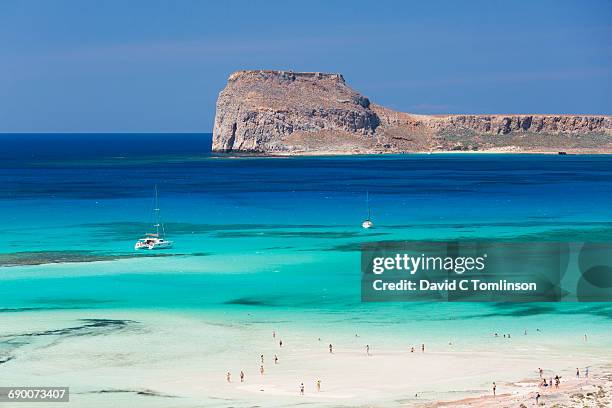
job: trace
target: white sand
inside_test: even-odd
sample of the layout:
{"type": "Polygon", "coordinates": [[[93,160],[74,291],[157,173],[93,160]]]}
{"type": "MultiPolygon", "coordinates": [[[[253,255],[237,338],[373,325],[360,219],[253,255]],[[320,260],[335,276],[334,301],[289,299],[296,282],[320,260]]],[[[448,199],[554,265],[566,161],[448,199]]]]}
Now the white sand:
{"type": "MultiPolygon", "coordinates": [[[[223,319],[212,321],[204,316],[133,311],[109,312],[53,311],[53,326],[57,328],[78,326],[77,318],[106,318],[135,320],[139,322],[117,331],[101,332],[97,335],[39,336],[25,339],[34,343],[15,349],[16,358],[0,366],[0,377],[11,379],[11,385],[67,385],[71,387],[71,407],[102,407],[114,402],[123,406],[206,407],[249,406],[282,407],[307,403],[314,406],[411,406],[442,400],[459,400],[466,397],[489,394],[492,381],[496,381],[498,394],[523,395],[538,389],[533,382],[538,378],[537,367],[544,367],[547,379],[559,373],[565,383],[574,377],[575,367],[591,366],[591,376],[595,376],[612,363],[612,356],[606,339],[594,337],[586,347],[581,336],[575,333],[577,347],[569,348],[562,342],[561,349],[550,348],[543,337],[529,336],[490,341],[490,334],[483,333],[483,345],[459,343],[451,345],[432,342],[423,354],[415,343],[416,353],[410,353],[408,340],[405,348],[396,346],[403,341],[369,334],[367,339],[344,331],[319,340],[312,328],[298,331],[292,323],[280,322],[272,328],[269,323],[232,325],[220,323],[223,319]],[[150,391],[171,397],[138,395],[134,392],[94,393],[100,391],[150,391]],[[260,354],[265,356],[265,375],[259,375],[260,354]],[[316,379],[322,380],[322,392],[315,392],[316,379]],[[246,382],[239,382],[239,370],[245,371],[246,382]],[[301,381],[305,386],[305,396],[298,395],[301,381]],[[232,383],[226,383],[226,371],[232,372],[232,383]],[[371,357],[365,354],[365,344],[371,345],[371,357]],[[334,345],[334,354],[327,352],[330,340],[334,345]],[[274,353],[278,355],[281,363],[274,365],[274,353]],[[271,337],[273,328],[278,332],[276,340],[271,337]],[[282,338],[285,347],[280,348],[277,341],[282,338]]],[[[4,334],[48,329],[50,313],[24,313],[2,314],[0,318],[4,334]]]]}

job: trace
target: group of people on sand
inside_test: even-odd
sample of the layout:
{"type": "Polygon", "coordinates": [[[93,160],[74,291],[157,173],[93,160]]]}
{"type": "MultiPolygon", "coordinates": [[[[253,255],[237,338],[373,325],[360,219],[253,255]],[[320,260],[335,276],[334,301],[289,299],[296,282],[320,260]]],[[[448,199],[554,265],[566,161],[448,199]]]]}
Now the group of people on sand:
{"type": "MultiPolygon", "coordinates": [[[[539,376],[541,378],[541,382],[539,383],[539,387],[546,388],[552,390],[553,388],[558,389],[561,382],[561,376],[557,375],[554,377],[550,377],[548,381],[544,376],[544,371],[542,368],[538,368],[539,376]]],[[[535,399],[536,405],[539,405],[539,401],[542,395],[538,392],[536,392],[535,399]]],[[[589,373],[589,367],[586,367],[583,378],[588,379],[589,373]]],[[[576,379],[582,378],[581,377],[579,368],[576,368],[576,379]]]]}
{"type": "MultiPolygon", "coordinates": [[[[557,375],[550,377],[548,381],[544,376],[544,371],[542,368],[538,368],[539,376],[541,380],[539,386],[543,388],[547,388],[552,390],[553,386],[558,389],[561,381],[561,376],[557,375]]],[[[262,353],[260,356],[261,363],[260,368],[260,374],[264,375],[265,371],[264,366],[264,356],[262,353]]],[[[317,379],[315,383],[315,388],[317,392],[321,392],[321,380],[317,379]]],[[[304,395],[305,391],[304,383],[302,382],[299,387],[299,391],[300,395],[304,395]]],[[[497,390],[497,386],[494,381],[492,384],[492,390],[493,396],[496,396],[497,390]]],[[[245,381],[245,374],[241,369],[240,374],[240,381],[241,383],[245,381]]],[[[333,344],[329,343],[328,348],[330,354],[334,354],[334,349],[333,344]]],[[[366,355],[370,356],[370,346],[368,343],[365,347],[366,355]]],[[[231,373],[227,371],[226,376],[227,383],[231,382],[231,373]]],[[[279,364],[279,359],[277,354],[274,354],[274,365],[279,364]]],[[[589,374],[589,367],[585,367],[584,378],[588,378],[589,374]]],[[[540,393],[536,393],[536,404],[539,404],[540,393]]],[[[580,378],[580,372],[579,368],[576,368],[576,378],[580,378]]],[[[425,345],[424,342],[421,346],[421,352],[425,352],[425,345]]],[[[511,338],[511,334],[504,334],[503,338],[511,338]]],[[[276,332],[273,330],[272,335],[273,339],[276,339],[276,332]]],[[[415,352],[415,348],[413,345],[410,350],[411,354],[415,352]]],[[[279,347],[283,348],[283,342],[279,339],[279,347]]],[[[495,332],[494,336],[499,338],[499,333],[495,332]]],[[[587,338],[586,333],[584,336],[585,342],[587,338]]],[[[535,330],[540,333],[540,328],[535,330]]],[[[527,330],[523,333],[527,336],[527,330]]],[[[448,343],[452,346],[452,341],[448,343]]],[[[355,337],[359,337],[356,333],[355,337]]],[[[321,337],[317,340],[321,341],[321,337]]]]}
{"type": "MultiPolygon", "coordinates": [[[[543,374],[544,373],[542,368],[538,368],[539,374],[541,381],[539,386],[543,388],[547,388],[552,391],[553,387],[558,390],[562,377],[557,374],[553,377],[550,377],[548,381],[543,374]]],[[[580,378],[580,372],[579,368],[576,368],[576,379],[580,378]]],[[[584,377],[588,379],[588,368],[587,366],[584,377]]]]}
{"type": "MultiPolygon", "coordinates": [[[[557,390],[561,382],[561,376],[557,375],[550,377],[548,381],[544,376],[544,371],[542,368],[538,368],[539,376],[541,380],[538,387],[547,388],[552,390],[554,385],[557,390]]],[[[496,396],[497,387],[495,381],[492,384],[492,392],[493,396],[496,396]]],[[[539,405],[539,401],[541,397],[540,393],[536,391],[535,400],[537,405],[539,405]]],[[[587,366],[584,374],[584,378],[588,378],[588,372],[589,368],[587,366]]],[[[579,368],[576,368],[576,378],[580,378],[580,372],[579,368]]]]}
{"type": "MultiPolygon", "coordinates": [[[[260,358],[261,363],[259,371],[262,376],[265,374],[264,361],[264,355],[261,353],[260,358]]],[[[321,380],[317,379],[315,383],[315,388],[317,392],[321,392],[321,380]]],[[[303,381],[299,386],[300,395],[304,395],[305,389],[303,381]]],[[[240,381],[242,384],[245,380],[245,376],[244,371],[240,370],[240,381]]],[[[228,371],[226,374],[226,380],[229,384],[231,381],[231,372],[228,371]]],[[[279,359],[277,354],[274,354],[274,363],[275,365],[279,364],[279,359]]],[[[333,353],[333,347],[331,343],[329,346],[330,353],[333,353]]],[[[283,344],[282,340],[279,340],[279,347],[283,348],[283,344]]],[[[274,330],[272,334],[273,339],[276,339],[276,332],[274,330]]],[[[368,347],[367,351],[369,354],[369,346],[368,347]]]]}
{"type": "MultiPolygon", "coordinates": [[[[259,370],[261,375],[265,375],[264,360],[264,355],[261,353],[260,358],[261,364],[259,370]]],[[[317,392],[321,392],[321,380],[317,379],[315,383],[315,388],[317,392]]],[[[304,395],[305,390],[304,383],[300,383],[299,391],[300,395],[304,395]]],[[[245,380],[245,376],[244,371],[240,370],[240,381],[242,384],[245,380]]],[[[226,380],[229,384],[231,381],[231,372],[228,371],[226,374],[226,380]]],[[[329,353],[332,354],[334,353],[333,344],[330,343],[328,346],[329,353]]],[[[366,355],[370,356],[370,346],[368,343],[365,347],[366,355]]],[[[279,359],[277,353],[274,356],[274,364],[279,364],[279,359]]],[[[420,348],[422,352],[425,352],[425,344],[423,343],[420,348]]],[[[273,331],[272,334],[273,339],[276,339],[276,331],[273,331]]],[[[283,348],[283,344],[282,340],[279,340],[279,347],[283,348]]],[[[411,353],[415,353],[415,347],[413,346],[410,351],[411,353]]],[[[317,340],[321,341],[321,337],[317,340]]],[[[354,336],[359,337],[357,334],[354,336]]]]}

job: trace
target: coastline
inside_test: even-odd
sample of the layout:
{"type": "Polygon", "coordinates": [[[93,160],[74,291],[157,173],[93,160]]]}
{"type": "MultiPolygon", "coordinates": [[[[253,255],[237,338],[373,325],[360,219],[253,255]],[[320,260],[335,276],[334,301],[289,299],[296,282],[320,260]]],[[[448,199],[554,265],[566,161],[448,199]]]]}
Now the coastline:
{"type": "Polygon", "coordinates": [[[292,151],[283,152],[283,151],[264,152],[254,151],[230,151],[226,152],[220,151],[212,151],[213,158],[238,158],[261,157],[271,158],[304,157],[340,157],[345,156],[349,157],[362,156],[391,156],[396,155],[400,156],[409,155],[485,155],[492,154],[515,155],[554,155],[588,156],[590,155],[607,156],[612,155],[612,150],[608,149],[587,149],[554,151],[546,150],[539,151],[531,150],[489,149],[487,150],[474,150],[470,151],[448,150],[422,151],[412,151],[408,152],[394,151],[376,151],[378,150],[349,152],[328,150],[292,151]]]}
{"type": "MultiPolygon", "coordinates": [[[[88,406],[101,402],[138,407],[162,406],[170,401],[174,407],[202,405],[212,407],[247,406],[286,407],[307,404],[318,407],[357,406],[442,408],[516,406],[533,406],[535,392],[539,391],[547,407],[554,401],[572,407],[596,406],[572,401],[603,401],[610,396],[612,358],[606,333],[603,328],[591,333],[587,344],[571,329],[537,332],[531,329],[526,337],[509,326],[516,318],[491,319],[487,324],[498,324],[515,333],[511,339],[494,336],[479,329],[474,334],[451,323],[438,322],[436,331],[431,330],[432,322],[423,322],[406,331],[399,325],[361,323],[355,326],[355,311],[339,322],[335,313],[262,310],[256,307],[231,308],[224,311],[113,309],[27,311],[0,314],[9,341],[21,343],[1,366],[16,383],[30,384],[43,377],[53,384],[71,383],[71,401],[74,406],[88,406]],[[558,374],[562,377],[560,388],[551,392],[538,386],[538,366],[542,366],[546,379],[558,374]],[[575,366],[590,367],[590,380],[574,379],[575,366]],[[492,380],[497,383],[498,397],[490,397],[492,380]],[[599,385],[604,393],[592,399],[587,393],[600,393],[599,385]],[[299,393],[299,383],[305,383],[305,395],[299,393]],[[322,380],[321,392],[316,390],[316,380],[322,380]],[[245,372],[245,382],[241,384],[238,373],[245,372]],[[334,353],[328,351],[328,343],[334,343],[334,353]],[[259,365],[265,365],[265,375],[259,373],[259,365]],[[371,345],[370,356],[366,352],[364,343],[371,345]],[[75,350],[80,351],[73,358],[66,358],[75,350]],[[421,342],[427,345],[424,353],[420,349],[421,342]],[[224,377],[231,372],[231,383],[224,377]]],[[[523,318],[521,322],[530,328],[547,320],[523,318]]]]}
{"type": "Polygon", "coordinates": [[[602,407],[609,406],[612,401],[612,372],[607,372],[596,377],[592,375],[590,378],[574,379],[562,384],[557,388],[553,388],[546,390],[538,386],[537,381],[522,381],[520,386],[515,383],[516,388],[513,392],[495,396],[489,395],[481,395],[450,401],[442,401],[430,404],[422,404],[420,408],[490,408],[504,406],[526,407],[536,405],[536,395],[540,394],[539,404],[544,406],[581,408],[588,407],[602,407]]]}

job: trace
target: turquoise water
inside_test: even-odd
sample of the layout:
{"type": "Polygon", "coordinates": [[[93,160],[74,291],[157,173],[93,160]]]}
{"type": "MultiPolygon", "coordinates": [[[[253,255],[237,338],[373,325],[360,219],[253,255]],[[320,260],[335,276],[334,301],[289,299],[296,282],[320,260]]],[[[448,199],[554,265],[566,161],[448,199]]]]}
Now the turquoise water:
{"type": "Polygon", "coordinates": [[[2,269],[1,308],[109,308],[142,307],[238,309],[269,307],[283,309],[385,308],[393,306],[361,305],[359,299],[359,243],[400,239],[449,239],[472,238],[582,241],[612,238],[609,204],[612,200],[612,160],[604,156],[484,155],[423,155],[323,158],[268,158],[220,157],[207,154],[209,135],[172,135],[171,153],[166,153],[167,136],[133,135],[111,136],[110,143],[103,143],[107,135],[4,135],[8,140],[0,173],[1,252],[5,254],[3,264],[43,263],[37,266],[13,266],[2,269]],[[133,243],[151,224],[152,193],[155,183],[161,191],[162,213],[170,238],[177,242],[165,259],[142,257],[132,251],[133,243]],[[359,224],[366,214],[365,191],[369,191],[376,229],[363,231],[359,224]],[[80,264],[44,265],[63,256],[80,264]],[[137,141],[146,137],[149,142],[143,145],[137,141]]]}
{"type": "Polygon", "coordinates": [[[0,263],[0,322],[4,318],[0,361],[15,357],[15,350],[34,340],[22,330],[33,330],[24,323],[16,329],[5,322],[20,313],[36,322],[37,330],[57,329],[56,317],[96,311],[97,315],[150,312],[166,316],[196,316],[209,322],[245,327],[285,327],[315,333],[335,332],[349,339],[356,332],[380,336],[380,343],[397,344],[407,335],[417,333],[420,339],[442,344],[453,338],[481,338],[496,330],[516,333],[537,328],[557,335],[544,342],[572,343],[574,334],[588,332],[605,343],[611,326],[612,306],[606,303],[524,304],[433,304],[411,303],[367,304],[360,301],[359,250],[361,243],[401,239],[432,240],[487,238],[504,240],[611,241],[612,157],[600,156],[496,155],[492,154],[285,158],[234,157],[210,155],[210,135],[4,135],[0,166],[0,263]],[[176,242],[172,250],[148,254],[134,253],[133,244],[151,225],[152,194],[157,183],[168,237],[176,242]],[[369,194],[375,228],[367,231],[359,227],[366,214],[366,190],[369,194]]]}

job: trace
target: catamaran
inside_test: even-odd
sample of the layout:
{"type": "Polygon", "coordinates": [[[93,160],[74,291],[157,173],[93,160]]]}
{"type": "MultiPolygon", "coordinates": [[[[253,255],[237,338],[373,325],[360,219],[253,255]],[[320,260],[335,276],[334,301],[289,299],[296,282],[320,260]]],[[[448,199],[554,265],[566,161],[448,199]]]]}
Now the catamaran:
{"type": "Polygon", "coordinates": [[[146,249],[150,250],[167,249],[172,248],[173,244],[173,241],[165,239],[165,229],[163,224],[161,221],[157,185],[155,187],[154,216],[154,222],[153,226],[156,232],[152,233],[148,233],[142,238],[138,239],[134,247],[135,250],[146,249]]]}
{"type": "Polygon", "coordinates": [[[367,191],[366,196],[367,211],[368,215],[367,219],[362,222],[362,226],[364,229],[368,229],[373,227],[374,224],[373,223],[371,220],[371,212],[369,204],[369,191],[367,191]]]}

